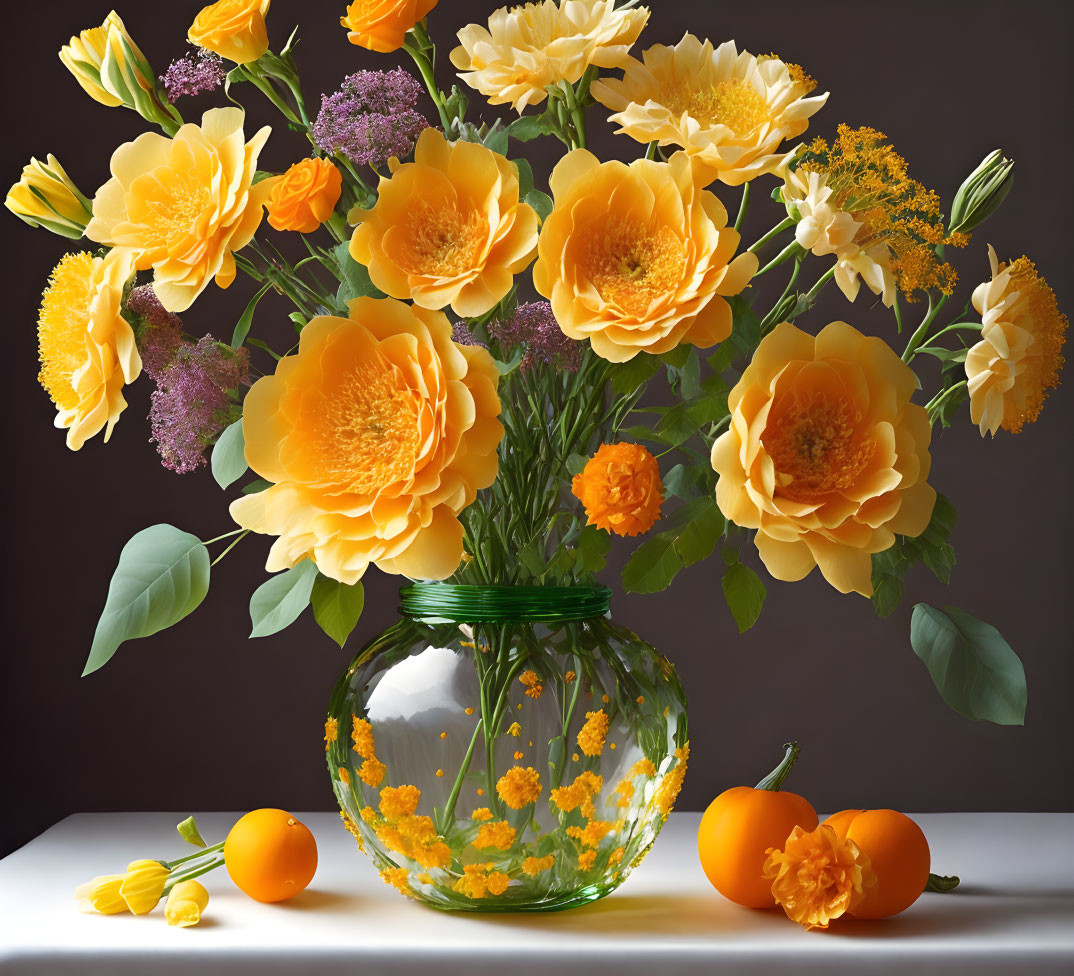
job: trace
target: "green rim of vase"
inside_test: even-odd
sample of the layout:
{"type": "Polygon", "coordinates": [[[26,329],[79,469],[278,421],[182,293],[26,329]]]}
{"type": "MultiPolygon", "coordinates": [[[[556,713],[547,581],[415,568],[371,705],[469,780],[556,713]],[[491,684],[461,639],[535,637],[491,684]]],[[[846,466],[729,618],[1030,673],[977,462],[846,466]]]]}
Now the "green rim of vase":
{"type": "Polygon", "coordinates": [[[487,622],[566,622],[583,620],[606,615],[609,611],[612,590],[603,586],[468,585],[437,583],[413,583],[400,589],[400,613],[404,616],[430,622],[482,623],[487,622]]]}

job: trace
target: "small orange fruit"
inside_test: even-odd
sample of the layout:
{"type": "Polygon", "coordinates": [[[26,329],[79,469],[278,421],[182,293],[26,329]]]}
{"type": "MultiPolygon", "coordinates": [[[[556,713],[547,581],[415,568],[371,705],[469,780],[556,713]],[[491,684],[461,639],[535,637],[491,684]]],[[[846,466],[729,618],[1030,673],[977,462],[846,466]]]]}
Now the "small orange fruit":
{"type": "Polygon", "coordinates": [[[871,810],[845,810],[831,816],[824,822],[834,829],[841,839],[849,838],[868,856],[877,879],[876,885],[866,889],[865,898],[849,912],[855,917],[877,919],[898,914],[913,904],[924,891],[930,875],[930,851],[926,838],[918,825],[909,817],[890,809],[871,810]]]}
{"type": "Polygon", "coordinates": [[[233,826],[226,839],[224,848],[225,864],[232,881],[248,896],[260,902],[279,902],[293,897],[306,888],[314,876],[317,866],[317,849],[315,839],[307,827],[284,810],[265,808],[247,813],[233,826]]]}

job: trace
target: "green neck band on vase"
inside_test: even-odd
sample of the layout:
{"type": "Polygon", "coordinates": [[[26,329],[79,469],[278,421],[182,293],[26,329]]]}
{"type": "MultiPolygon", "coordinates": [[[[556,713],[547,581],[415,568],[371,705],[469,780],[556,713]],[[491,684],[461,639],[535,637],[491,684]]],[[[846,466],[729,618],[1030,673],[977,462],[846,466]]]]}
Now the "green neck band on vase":
{"type": "Polygon", "coordinates": [[[400,613],[404,616],[432,622],[562,622],[577,621],[602,616],[608,612],[612,590],[603,586],[467,585],[436,583],[413,583],[400,589],[400,613]]]}

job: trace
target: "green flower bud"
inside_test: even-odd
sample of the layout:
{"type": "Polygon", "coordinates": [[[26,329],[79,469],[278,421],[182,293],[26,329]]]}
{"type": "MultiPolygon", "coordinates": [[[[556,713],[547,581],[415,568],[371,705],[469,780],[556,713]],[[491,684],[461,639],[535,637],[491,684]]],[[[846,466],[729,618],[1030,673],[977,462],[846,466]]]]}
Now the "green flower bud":
{"type": "Polygon", "coordinates": [[[957,192],[952,206],[949,233],[969,233],[981,224],[998,209],[1013,185],[1013,161],[1004,157],[999,149],[988,154],[963,183],[957,192]]]}

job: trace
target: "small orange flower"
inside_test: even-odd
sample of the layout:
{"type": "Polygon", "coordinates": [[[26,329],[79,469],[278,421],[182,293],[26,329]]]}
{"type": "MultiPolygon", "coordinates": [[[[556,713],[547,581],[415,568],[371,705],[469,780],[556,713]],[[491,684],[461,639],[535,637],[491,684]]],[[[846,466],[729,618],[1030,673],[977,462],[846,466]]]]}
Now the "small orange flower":
{"type": "Polygon", "coordinates": [[[325,723],[325,734],[324,738],[325,744],[325,751],[328,751],[330,744],[336,742],[338,737],[338,720],[331,716],[325,723]]]}
{"type": "Polygon", "coordinates": [[[524,768],[519,766],[513,766],[498,781],[496,785],[497,793],[510,808],[517,810],[536,801],[542,790],[539,773],[531,767],[524,768]]]}
{"type": "Polygon", "coordinates": [[[615,823],[603,821],[592,821],[583,828],[575,826],[567,828],[567,834],[577,839],[585,846],[593,848],[598,847],[604,837],[615,828],[615,823]]]}
{"type": "Polygon", "coordinates": [[[602,445],[572,482],[572,492],[582,503],[588,516],[587,523],[621,536],[635,536],[648,531],[658,519],[663,499],[663,489],[658,462],[645,447],[630,442],[602,445]]]}
{"type": "Polygon", "coordinates": [[[351,43],[379,53],[391,53],[402,47],[407,33],[437,5],[438,0],[356,0],[347,7],[346,15],[340,19],[342,26],[348,29],[348,38],[351,43]]]}
{"type": "Polygon", "coordinates": [[[191,43],[215,53],[240,65],[250,63],[262,57],[268,49],[269,43],[265,19],[268,13],[271,0],[219,0],[202,8],[189,29],[188,39],[191,43]]]}
{"type": "Polygon", "coordinates": [[[588,756],[596,756],[601,754],[609,727],[609,718],[602,708],[601,710],[586,713],[586,721],[577,736],[577,742],[582,751],[588,756]]]}
{"type": "Polygon", "coordinates": [[[363,762],[358,774],[364,783],[374,788],[378,787],[382,781],[386,771],[386,766],[374,757],[370,757],[363,762]]]}
{"type": "Polygon", "coordinates": [[[522,869],[524,873],[530,876],[535,876],[544,871],[551,869],[554,863],[555,857],[554,853],[541,858],[531,857],[526,858],[522,864],[522,869]]]}
{"type": "Polygon", "coordinates": [[[328,159],[308,158],[295,163],[279,178],[275,179],[266,208],[268,222],[275,230],[311,233],[331,218],[342,191],[342,177],[340,172],[328,159]]]}
{"type": "Polygon", "coordinates": [[[350,773],[346,767],[340,767],[338,771],[340,781],[346,786],[350,786],[350,773]]]}
{"type": "Polygon", "coordinates": [[[578,861],[578,866],[579,870],[588,871],[593,867],[597,854],[596,850],[588,850],[579,856],[578,861]]]}
{"type": "Polygon", "coordinates": [[[486,807],[482,807],[474,810],[471,816],[473,820],[482,821],[491,820],[493,816],[492,812],[486,807]]]}
{"type": "Polygon", "coordinates": [[[352,732],[353,750],[364,759],[369,759],[375,757],[375,746],[371,724],[367,719],[352,715],[352,732]]]}
{"type": "Polygon", "coordinates": [[[498,821],[496,822],[483,824],[479,829],[473,845],[479,849],[492,848],[503,850],[509,849],[514,842],[517,830],[506,821],[498,821]]]}
{"type": "Polygon", "coordinates": [[[380,791],[380,811],[386,817],[400,817],[413,815],[416,811],[421,795],[420,789],[412,785],[404,785],[399,787],[386,787],[380,791]]]}
{"type": "MultiPolygon", "coordinates": [[[[587,771],[578,775],[570,785],[556,788],[551,791],[551,800],[562,812],[569,812],[585,804],[601,791],[603,784],[603,776],[587,771]]],[[[575,757],[577,762],[577,753],[575,757]]]]}
{"type": "Polygon", "coordinates": [[[543,685],[540,678],[534,670],[526,670],[520,675],[519,680],[526,688],[525,694],[530,697],[535,699],[539,698],[543,690],[543,685]]]}
{"type": "Polygon", "coordinates": [[[831,826],[822,823],[815,831],[807,832],[796,826],[787,840],[784,851],[769,847],[763,870],[765,878],[773,878],[772,893],[789,917],[807,929],[826,928],[831,920],[841,916],[862,901],[865,895],[865,888],[877,882],[868,858],[851,839],[842,840],[831,826]]]}

